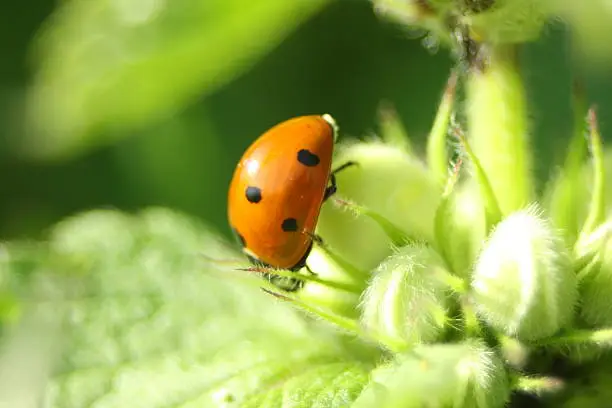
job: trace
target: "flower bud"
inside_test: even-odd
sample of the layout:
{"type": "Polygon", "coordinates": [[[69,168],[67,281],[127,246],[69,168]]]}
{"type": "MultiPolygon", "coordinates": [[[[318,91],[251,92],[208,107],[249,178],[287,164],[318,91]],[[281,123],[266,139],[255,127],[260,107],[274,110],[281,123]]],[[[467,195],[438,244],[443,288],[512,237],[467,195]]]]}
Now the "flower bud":
{"type": "MultiPolygon", "coordinates": [[[[440,198],[440,189],[435,180],[422,163],[402,149],[374,142],[370,142],[341,147],[334,162],[337,167],[350,160],[359,164],[337,173],[338,197],[346,198],[379,214],[384,217],[410,236],[431,242],[433,238],[433,221],[436,208],[440,198]]],[[[345,259],[365,270],[370,270],[391,253],[391,240],[377,223],[366,217],[357,217],[326,202],[322,209],[319,220],[317,232],[332,249],[345,259]]]]}
{"type": "Polygon", "coordinates": [[[506,334],[525,340],[534,340],[549,336],[571,322],[577,298],[577,282],[568,251],[558,232],[532,208],[512,213],[498,225],[483,248],[475,267],[472,284],[473,295],[477,311],[490,325],[506,334]]]}
{"type": "Polygon", "coordinates": [[[461,407],[490,408],[503,407],[509,397],[510,391],[508,379],[502,363],[494,352],[478,341],[455,344],[424,345],[390,363],[375,370],[372,375],[372,380],[352,406],[356,408],[377,407],[381,408],[412,407],[461,407]]]}
{"type": "Polygon", "coordinates": [[[374,272],[374,277],[365,293],[361,307],[362,313],[361,321],[367,332],[377,334],[401,347],[407,347],[412,344],[435,341],[442,334],[448,320],[447,313],[449,308],[450,296],[446,279],[448,275],[441,258],[432,248],[424,246],[406,246],[385,260],[374,272]]]}

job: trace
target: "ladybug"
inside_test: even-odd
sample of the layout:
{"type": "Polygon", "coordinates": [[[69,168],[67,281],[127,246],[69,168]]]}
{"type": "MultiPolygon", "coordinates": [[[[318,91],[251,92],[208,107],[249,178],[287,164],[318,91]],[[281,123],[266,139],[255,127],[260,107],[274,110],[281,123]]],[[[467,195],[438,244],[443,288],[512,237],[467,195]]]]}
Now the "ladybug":
{"type": "MultiPolygon", "coordinates": [[[[287,120],[271,128],[262,135],[245,151],[236,168],[228,191],[228,217],[230,226],[245,254],[252,264],[266,268],[284,269],[296,272],[305,267],[312,273],[306,264],[306,260],[312,249],[314,241],[323,242],[314,233],[322,204],[337,191],[335,173],[356,163],[347,162],[335,170],[331,170],[333,148],[337,133],[337,127],[333,118],[326,114],[297,117],[287,120]]],[[[281,289],[294,292],[303,285],[303,280],[286,278],[264,273],[268,280],[281,289]]]]}

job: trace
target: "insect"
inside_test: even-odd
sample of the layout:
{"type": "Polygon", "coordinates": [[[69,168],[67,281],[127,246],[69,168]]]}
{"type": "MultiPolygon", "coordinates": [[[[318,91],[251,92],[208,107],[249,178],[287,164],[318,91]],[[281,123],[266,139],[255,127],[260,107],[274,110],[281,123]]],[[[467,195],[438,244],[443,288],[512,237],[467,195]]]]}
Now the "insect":
{"type": "MultiPolygon", "coordinates": [[[[264,133],[245,151],[236,168],[229,188],[228,199],[228,215],[229,223],[244,252],[252,264],[266,268],[284,269],[296,272],[305,267],[312,273],[305,263],[312,249],[314,241],[322,242],[314,233],[322,204],[337,191],[335,173],[357,163],[347,162],[335,170],[331,170],[332,156],[336,133],[335,120],[327,114],[296,117],[276,125],[264,133]]],[[[266,274],[269,280],[283,290],[294,291],[300,288],[303,281],[266,274]]]]}

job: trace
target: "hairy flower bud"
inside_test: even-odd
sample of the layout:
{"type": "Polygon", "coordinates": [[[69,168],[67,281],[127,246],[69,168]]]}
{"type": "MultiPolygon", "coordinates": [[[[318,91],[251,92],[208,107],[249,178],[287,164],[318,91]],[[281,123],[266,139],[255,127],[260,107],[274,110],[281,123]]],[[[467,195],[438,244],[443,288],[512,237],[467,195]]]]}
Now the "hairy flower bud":
{"type": "Polygon", "coordinates": [[[486,243],[476,263],[472,284],[473,295],[478,313],[493,327],[507,334],[526,340],[539,339],[553,334],[572,320],[575,305],[577,301],[577,281],[568,252],[562,239],[556,230],[532,208],[511,214],[499,224],[486,243]]]}
{"type": "Polygon", "coordinates": [[[440,256],[430,247],[422,246],[406,246],[385,260],[374,272],[374,277],[365,293],[362,304],[362,323],[367,331],[378,334],[398,345],[408,346],[417,343],[434,341],[440,337],[448,320],[447,313],[449,306],[449,292],[446,280],[448,273],[440,256]]]}

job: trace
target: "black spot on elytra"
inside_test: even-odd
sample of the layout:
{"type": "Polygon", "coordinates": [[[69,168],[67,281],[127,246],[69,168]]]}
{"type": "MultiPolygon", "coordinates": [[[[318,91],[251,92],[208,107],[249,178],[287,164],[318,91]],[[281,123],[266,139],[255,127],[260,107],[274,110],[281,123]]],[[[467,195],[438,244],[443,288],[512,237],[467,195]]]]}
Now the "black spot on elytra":
{"type": "Polygon", "coordinates": [[[281,226],[284,232],[289,232],[297,231],[297,220],[294,218],[288,218],[283,221],[281,226]]]}
{"type": "Polygon", "coordinates": [[[319,157],[315,154],[306,149],[301,149],[303,150],[298,151],[297,156],[298,161],[302,164],[309,167],[313,167],[318,165],[320,161],[319,157]]]}
{"type": "Polygon", "coordinates": [[[252,186],[248,186],[245,192],[245,195],[248,201],[252,203],[256,203],[260,202],[262,198],[261,189],[257,187],[252,186]]]}
{"type": "Polygon", "coordinates": [[[244,248],[247,246],[244,238],[239,232],[236,228],[232,227],[232,230],[236,238],[242,247],[244,248]]]}

